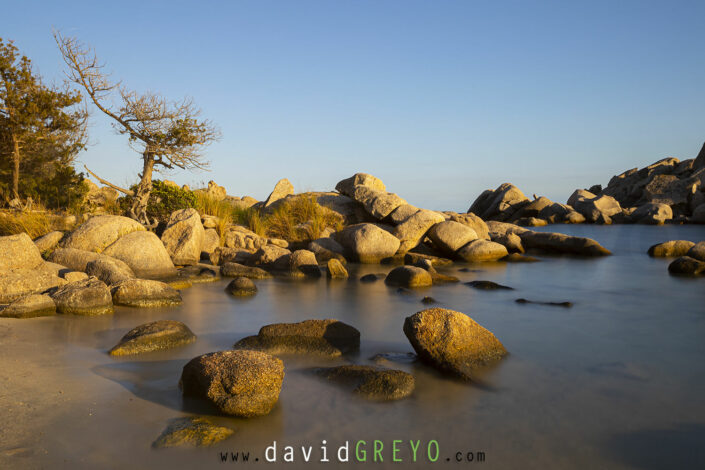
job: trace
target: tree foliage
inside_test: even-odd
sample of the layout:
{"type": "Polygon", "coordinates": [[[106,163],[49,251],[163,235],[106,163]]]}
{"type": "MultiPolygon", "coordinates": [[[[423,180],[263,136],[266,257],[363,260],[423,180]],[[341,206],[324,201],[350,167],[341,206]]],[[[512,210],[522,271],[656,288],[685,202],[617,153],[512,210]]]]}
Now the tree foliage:
{"type": "Polygon", "coordinates": [[[59,187],[51,187],[52,183],[67,185],[61,187],[64,197],[81,186],[81,176],[76,174],[72,164],[77,154],[86,146],[86,110],[80,106],[82,101],[81,95],[68,89],[46,86],[39,75],[33,71],[31,61],[25,56],[21,56],[12,41],[5,41],[0,37],[0,156],[0,185],[9,192],[13,198],[53,194],[59,187]]]}

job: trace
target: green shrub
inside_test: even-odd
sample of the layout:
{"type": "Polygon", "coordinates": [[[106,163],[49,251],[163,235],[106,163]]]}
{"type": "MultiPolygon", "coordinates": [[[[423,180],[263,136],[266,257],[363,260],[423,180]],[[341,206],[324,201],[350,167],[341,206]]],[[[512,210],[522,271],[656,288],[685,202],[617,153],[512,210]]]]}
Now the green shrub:
{"type": "MultiPolygon", "coordinates": [[[[147,209],[147,214],[150,218],[162,221],[168,220],[171,213],[177,210],[196,207],[197,200],[193,192],[186,190],[174,185],[166,184],[160,180],[153,180],[152,185],[153,187],[150,196],[147,209]]],[[[132,203],[132,196],[125,196],[118,199],[121,210],[124,214],[128,212],[132,203]]],[[[138,185],[133,185],[130,189],[134,191],[138,185]]]]}

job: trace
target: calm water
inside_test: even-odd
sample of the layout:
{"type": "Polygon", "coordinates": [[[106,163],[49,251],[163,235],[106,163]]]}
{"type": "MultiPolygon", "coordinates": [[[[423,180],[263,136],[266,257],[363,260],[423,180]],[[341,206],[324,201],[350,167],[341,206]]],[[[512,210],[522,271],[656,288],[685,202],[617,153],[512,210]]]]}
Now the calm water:
{"type": "Polygon", "coordinates": [[[283,445],[297,446],[296,463],[287,468],[317,468],[323,464],[304,465],[299,446],[313,446],[312,461],[321,460],[321,441],[326,440],[330,468],[335,468],[337,448],[349,440],[351,461],[356,441],[366,440],[368,464],[373,458],[372,440],[383,441],[382,462],[371,467],[428,467],[427,442],[437,440],[440,451],[436,467],[455,468],[705,468],[705,279],[679,279],[667,275],[668,261],[646,256],[649,245],[671,239],[705,240],[705,227],[556,226],[545,229],[595,238],[615,255],[594,260],[544,256],[542,263],[476,265],[473,272],[459,272],[460,264],[442,271],[465,280],[487,279],[514,287],[515,291],[481,292],[460,284],[435,286],[404,295],[380,281],[367,285],[354,280],[364,273],[390,271],[390,266],[351,266],[353,277],[348,282],[258,280],[259,295],[247,300],[229,298],[223,291],[227,280],[183,290],[184,304],[178,308],[153,310],[117,309],[114,316],[99,318],[60,317],[30,320],[41,340],[61,345],[52,360],[66,378],[86,391],[91,400],[67,401],[57,419],[43,425],[40,441],[43,451],[25,459],[27,464],[49,467],[213,468],[262,466],[265,448],[276,440],[281,467],[283,445]],[[362,336],[361,353],[349,360],[366,364],[375,353],[413,351],[401,329],[405,317],[425,308],[419,301],[425,294],[435,297],[441,306],[462,311],[493,332],[512,354],[476,386],[449,381],[425,366],[408,363],[386,363],[414,373],[417,386],[412,398],[392,403],[368,403],[311,375],[311,366],[344,363],[340,361],[286,361],[286,376],[278,405],[269,416],[251,420],[216,417],[216,421],[235,428],[235,436],[214,448],[191,450],[151,450],[150,445],[170,419],[192,413],[215,414],[208,406],[182,400],[177,387],[182,366],[195,355],[228,348],[241,337],[254,334],[263,324],[335,317],[360,329],[362,336]],[[197,342],[179,350],[116,360],[104,354],[129,328],[156,319],[183,320],[199,337],[197,342]],[[258,463],[221,465],[219,453],[249,451],[258,463]],[[515,304],[516,297],[545,301],[572,301],[573,308],[515,304]],[[484,452],[484,463],[454,463],[457,452],[484,452]],[[408,440],[420,440],[417,465],[412,464],[408,440]],[[392,440],[402,440],[398,456],[404,463],[392,464],[392,440]]]}

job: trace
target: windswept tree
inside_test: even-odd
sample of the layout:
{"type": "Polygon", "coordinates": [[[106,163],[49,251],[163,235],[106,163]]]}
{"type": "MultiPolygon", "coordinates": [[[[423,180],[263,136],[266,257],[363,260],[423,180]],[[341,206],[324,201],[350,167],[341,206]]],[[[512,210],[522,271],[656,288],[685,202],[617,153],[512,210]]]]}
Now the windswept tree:
{"type": "Polygon", "coordinates": [[[2,156],[2,170],[9,168],[11,176],[11,189],[13,198],[20,198],[20,173],[26,170],[38,172],[47,165],[69,167],[78,153],[85,145],[87,111],[80,106],[82,99],[81,94],[67,89],[60,89],[44,85],[40,77],[33,72],[31,62],[26,56],[20,56],[17,47],[10,41],[6,42],[0,37],[0,152],[2,156]]]}
{"type": "Polygon", "coordinates": [[[134,191],[119,187],[99,177],[86,168],[94,176],[107,185],[132,197],[130,216],[148,226],[155,226],[158,221],[151,221],[147,214],[147,207],[152,187],[152,173],[161,169],[203,169],[208,166],[201,152],[204,147],[219,138],[219,131],[210,121],[199,119],[200,111],[189,98],[176,103],[152,92],[140,93],[126,88],[119,82],[113,83],[104,71],[104,67],[98,60],[94,50],[75,38],[64,37],[55,32],[55,38],[68,69],[68,78],[79,86],[99,110],[111,118],[114,129],[120,134],[128,137],[130,145],[141,154],[143,166],[139,182],[134,191]]]}

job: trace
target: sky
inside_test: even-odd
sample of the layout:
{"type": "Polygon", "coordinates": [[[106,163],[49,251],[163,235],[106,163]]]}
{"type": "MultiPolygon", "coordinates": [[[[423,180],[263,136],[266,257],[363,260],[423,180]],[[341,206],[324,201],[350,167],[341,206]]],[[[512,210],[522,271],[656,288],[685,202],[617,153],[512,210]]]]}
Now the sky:
{"type": "MultiPolygon", "coordinates": [[[[61,84],[65,68],[52,35],[52,28],[91,44],[114,78],[133,90],[158,92],[173,100],[192,97],[204,116],[219,126],[223,139],[204,150],[211,170],[168,172],[157,177],[199,187],[212,180],[227,188],[228,194],[265,199],[279,178],[288,178],[298,191],[332,191],[338,181],[357,172],[372,173],[411,204],[430,209],[466,211],[481,191],[511,181],[529,197],[536,193],[564,203],[574,189],[607,183],[614,174],[667,157],[694,158],[705,140],[705,1],[586,1],[582,2],[358,0],[235,1],[15,1],[1,0],[0,37],[13,40],[47,82],[61,84]]],[[[111,127],[109,118],[91,107],[90,147],[78,156],[78,164],[121,186],[136,182],[141,157],[111,127]]]]}

